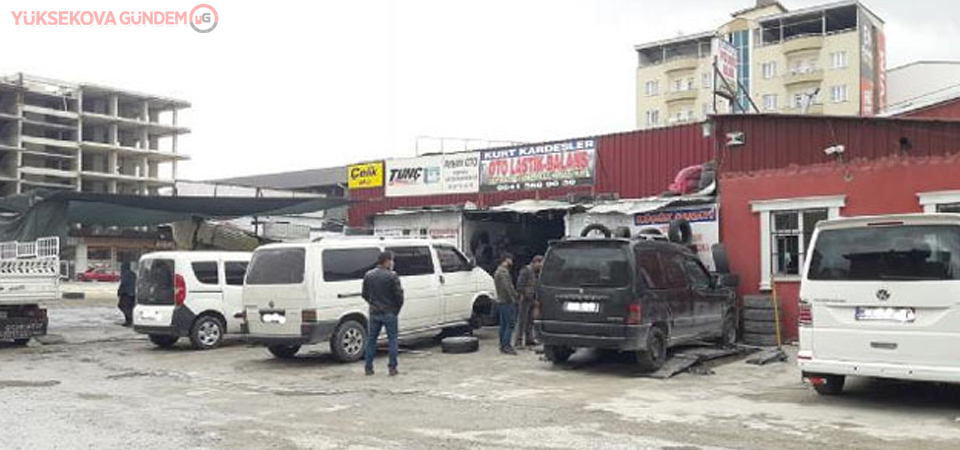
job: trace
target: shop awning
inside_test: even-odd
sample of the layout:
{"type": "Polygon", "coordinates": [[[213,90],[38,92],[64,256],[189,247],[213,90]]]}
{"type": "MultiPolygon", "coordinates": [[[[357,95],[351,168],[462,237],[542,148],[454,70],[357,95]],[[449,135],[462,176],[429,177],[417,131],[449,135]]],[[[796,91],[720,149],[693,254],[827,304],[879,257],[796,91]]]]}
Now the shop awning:
{"type": "Polygon", "coordinates": [[[53,193],[12,197],[0,200],[0,210],[12,213],[0,219],[0,241],[31,240],[44,236],[65,236],[70,224],[110,226],[153,226],[187,220],[204,219],[226,219],[249,216],[279,216],[319,211],[346,205],[350,201],[342,198],[267,198],[143,196],[73,192],[57,192],[53,193]]]}
{"type": "Polygon", "coordinates": [[[496,212],[529,213],[534,214],[545,211],[568,211],[574,209],[585,209],[590,205],[572,203],[563,201],[551,200],[538,200],[528,199],[504,204],[499,206],[492,207],[487,211],[496,212]]]}

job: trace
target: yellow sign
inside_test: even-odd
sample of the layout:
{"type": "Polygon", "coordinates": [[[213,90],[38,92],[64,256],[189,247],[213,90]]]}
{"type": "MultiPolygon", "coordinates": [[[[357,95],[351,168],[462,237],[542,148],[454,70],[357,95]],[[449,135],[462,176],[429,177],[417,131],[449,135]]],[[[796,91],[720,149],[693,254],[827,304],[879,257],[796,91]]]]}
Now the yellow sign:
{"type": "Polygon", "coordinates": [[[382,187],[384,179],[383,166],[383,162],[377,162],[373,163],[369,163],[352,165],[347,168],[348,185],[349,189],[364,189],[369,188],[382,187]]]}

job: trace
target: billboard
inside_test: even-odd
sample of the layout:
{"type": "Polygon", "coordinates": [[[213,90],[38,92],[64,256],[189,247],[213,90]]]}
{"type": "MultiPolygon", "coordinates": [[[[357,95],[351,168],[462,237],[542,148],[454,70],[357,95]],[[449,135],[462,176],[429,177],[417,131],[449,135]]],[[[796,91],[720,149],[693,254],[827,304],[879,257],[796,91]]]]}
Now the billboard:
{"type": "Polygon", "coordinates": [[[383,166],[382,162],[355,164],[347,167],[348,188],[352,190],[359,189],[373,188],[383,186],[384,177],[383,166]]]}
{"type": "Polygon", "coordinates": [[[731,96],[736,95],[737,88],[739,59],[737,49],[729,42],[720,38],[714,38],[712,42],[712,49],[716,70],[713,77],[713,90],[725,93],[731,96]],[[718,78],[719,77],[726,80],[726,84],[718,78]]]}
{"type": "Polygon", "coordinates": [[[395,159],[386,161],[386,181],[385,196],[390,197],[419,196],[444,194],[467,193],[477,193],[479,188],[478,170],[479,162],[479,153],[475,152],[441,155],[434,155],[411,158],[395,159]]]}
{"type": "Polygon", "coordinates": [[[634,216],[634,226],[639,230],[650,228],[658,228],[665,236],[668,232],[670,221],[678,219],[685,219],[690,223],[693,234],[692,243],[696,248],[698,257],[708,269],[715,270],[712,253],[712,246],[719,242],[719,222],[717,205],[713,205],[681,208],[671,208],[645,213],[639,213],[634,216]]]}
{"type": "Polygon", "coordinates": [[[885,107],[886,88],[885,83],[885,37],[882,31],[866,12],[860,11],[860,72],[861,76],[860,87],[860,94],[861,116],[873,116],[885,107]]]}
{"type": "Polygon", "coordinates": [[[596,141],[592,139],[585,139],[530,146],[524,146],[484,151],[480,152],[480,192],[495,192],[544,189],[594,184],[596,157],[596,141]]]}

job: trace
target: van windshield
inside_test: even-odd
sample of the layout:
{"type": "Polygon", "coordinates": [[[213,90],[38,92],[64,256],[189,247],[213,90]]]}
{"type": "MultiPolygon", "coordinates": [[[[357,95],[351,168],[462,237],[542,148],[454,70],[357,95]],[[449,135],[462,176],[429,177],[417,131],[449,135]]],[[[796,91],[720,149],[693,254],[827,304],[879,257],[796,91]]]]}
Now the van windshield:
{"type": "Polygon", "coordinates": [[[960,280],[960,226],[926,225],[920,226],[876,227],[820,231],[811,257],[808,280],[842,280],[859,281],[892,280],[910,281],[917,280],[960,280]]]}
{"type": "Polygon", "coordinates": [[[247,285],[267,285],[298,284],[303,283],[305,263],[305,252],[303,248],[272,248],[255,251],[247,271],[246,280],[247,285]]]}
{"type": "Polygon", "coordinates": [[[551,248],[546,257],[542,271],[541,282],[544,286],[565,287],[621,287],[629,285],[631,279],[630,274],[630,267],[626,245],[622,242],[579,242],[557,245],[551,248]]]}

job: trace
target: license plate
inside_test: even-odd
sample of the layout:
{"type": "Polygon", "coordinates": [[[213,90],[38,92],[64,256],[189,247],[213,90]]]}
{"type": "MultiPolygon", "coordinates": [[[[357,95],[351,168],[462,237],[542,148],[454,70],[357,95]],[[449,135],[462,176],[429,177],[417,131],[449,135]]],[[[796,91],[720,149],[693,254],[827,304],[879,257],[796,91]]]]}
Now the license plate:
{"type": "Polygon", "coordinates": [[[600,308],[599,307],[599,303],[593,302],[565,302],[564,305],[564,309],[566,312],[585,313],[598,313],[600,308]]]}
{"type": "Polygon", "coordinates": [[[261,314],[261,321],[265,323],[285,324],[286,320],[284,313],[270,312],[272,313],[265,313],[261,314]]]}
{"type": "Polygon", "coordinates": [[[855,319],[858,321],[885,321],[905,323],[910,323],[916,321],[916,311],[912,308],[885,308],[857,307],[855,313],[855,319]]]}
{"type": "Polygon", "coordinates": [[[140,312],[140,319],[147,321],[159,321],[161,318],[161,312],[154,310],[145,310],[140,312]]]}
{"type": "Polygon", "coordinates": [[[28,338],[36,336],[40,336],[46,334],[46,325],[42,320],[36,319],[11,319],[10,322],[0,325],[0,339],[17,339],[28,338]]]}

